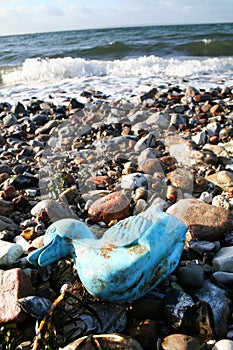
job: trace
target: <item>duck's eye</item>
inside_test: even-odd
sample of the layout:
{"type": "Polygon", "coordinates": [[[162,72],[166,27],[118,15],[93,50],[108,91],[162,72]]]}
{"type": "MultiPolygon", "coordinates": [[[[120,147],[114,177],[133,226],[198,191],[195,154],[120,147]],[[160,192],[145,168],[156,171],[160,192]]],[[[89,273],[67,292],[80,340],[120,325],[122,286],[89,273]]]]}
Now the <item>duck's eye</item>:
{"type": "Polygon", "coordinates": [[[50,227],[50,231],[51,233],[55,233],[56,229],[56,227],[50,227]]]}

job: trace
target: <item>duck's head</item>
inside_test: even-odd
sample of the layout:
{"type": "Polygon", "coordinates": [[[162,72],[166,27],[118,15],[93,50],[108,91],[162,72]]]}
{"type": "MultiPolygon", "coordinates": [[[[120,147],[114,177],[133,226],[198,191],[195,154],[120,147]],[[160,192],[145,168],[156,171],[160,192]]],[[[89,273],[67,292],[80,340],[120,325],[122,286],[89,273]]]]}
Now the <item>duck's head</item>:
{"type": "Polygon", "coordinates": [[[68,218],[57,221],[50,225],[46,231],[44,238],[44,246],[29,254],[27,259],[32,265],[46,266],[58,260],[70,255],[74,255],[75,247],[82,239],[90,238],[88,239],[96,239],[96,237],[88,228],[85,224],[78,220],[68,218]]]}

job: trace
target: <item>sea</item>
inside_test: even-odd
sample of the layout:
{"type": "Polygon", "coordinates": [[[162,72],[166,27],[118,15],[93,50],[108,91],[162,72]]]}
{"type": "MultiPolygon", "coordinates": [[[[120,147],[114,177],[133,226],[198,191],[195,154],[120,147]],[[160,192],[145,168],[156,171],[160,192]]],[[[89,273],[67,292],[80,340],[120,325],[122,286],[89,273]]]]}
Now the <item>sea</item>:
{"type": "Polygon", "coordinates": [[[169,25],[112,28],[24,34],[20,35],[0,36],[0,102],[4,101],[9,103],[36,98],[45,99],[52,98],[58,102],[66,98],[74,97],[78,98],[83,91],[92,90],[100,92],[110,100],[115,100],[123,98],[130,99],[150,90],[154,86],[174,86],[184,87],[188,85],[205,89],[227,86],[233,86],[233,23],[219,23],[215,24],[169,25]]]}

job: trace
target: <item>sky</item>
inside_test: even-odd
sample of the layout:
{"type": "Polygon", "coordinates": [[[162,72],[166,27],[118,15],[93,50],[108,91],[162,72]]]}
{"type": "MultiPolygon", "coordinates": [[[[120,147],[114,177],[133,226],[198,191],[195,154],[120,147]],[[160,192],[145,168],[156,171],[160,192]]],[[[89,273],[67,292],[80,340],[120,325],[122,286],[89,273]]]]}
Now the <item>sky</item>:
{"type": "Polygon", "coordinates": [[[233,22],[233,0],[135,0],[42,0],[0,0],[0,35],[18,34],[27,33],[56,31],[112,27],[144,25],[179,24],[233,22]]]}

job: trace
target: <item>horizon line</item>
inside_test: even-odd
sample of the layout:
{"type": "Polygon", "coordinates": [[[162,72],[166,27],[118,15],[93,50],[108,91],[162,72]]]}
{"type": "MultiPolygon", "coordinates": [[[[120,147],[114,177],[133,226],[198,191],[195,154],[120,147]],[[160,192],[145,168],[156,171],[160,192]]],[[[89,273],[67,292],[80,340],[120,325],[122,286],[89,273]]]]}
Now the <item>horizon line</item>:
{"type": "Polygon", "coordinates": [[[187,23],[171,23],[151,24],[145,24],[125,25],[116,25],[110,26],[96,27],[90,28],[86,27],[74,29],[50,30],[43,31],[27,32],[14,33],[4,34],[0,34],[0,37],[15,36],[32,35],[36,34],[57,33],[77,31],[91,30],[89,31],[96,30],[113,29],[128,28],[147,27],[151,27],[172,26],[181,26],[200,25],[204,25],[225,24],[232,24],[233,22],[231,21],[227,21],[225,22],[205,22],[197,23],[199,22],[187,23]]]}

